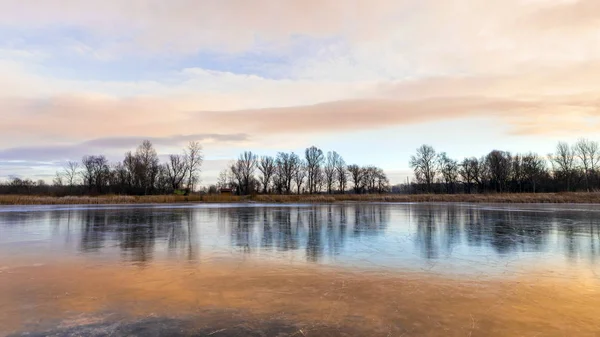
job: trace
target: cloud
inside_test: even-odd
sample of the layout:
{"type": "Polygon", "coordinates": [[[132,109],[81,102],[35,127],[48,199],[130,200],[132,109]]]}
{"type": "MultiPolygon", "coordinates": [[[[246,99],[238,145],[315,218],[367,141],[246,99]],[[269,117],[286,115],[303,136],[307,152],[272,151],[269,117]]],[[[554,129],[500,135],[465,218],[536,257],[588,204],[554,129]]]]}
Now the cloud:
{"type": "Polygon", "coordinates": [[[207,142],[241,142],[249,140],[248,135],[239,133],[240,134],[201,134],[177,135],[166,137],[112,137],[96,139],[83,142],[79,145],[86,147],[99,148],[119,148],[117,149],[137,147],[142,141],[147,140],[158,146],[178,146],[190,141],[207,142]]]}
{"type": "Polygon", "coordinates": [[[600,23],[600,18],[598,14],[600,11],[600,2],[593,0],[569,0],[567,1],[558,1],[546,7],[540,9],[531,15],[530,19],[534,25],[536,25],[543,29],[560,29],[575,30],[587,29],[595,27],[600,23]]]}
{"type": "Polygon", "coordinates": [[[369,34],[380,20],[392,20],[391,14],[406,8],[407,1],[377,0],[367,2],[359,1],[351,3],[335,0],[310,0],[299,2],[284,2],[268,0],[260,0],[249,2],[240,0],[208,1],[183,0],[167,3],[159,0],[143,1],[120,1],[116,0],[98,1],[51,0],[42,2],[27,0],[20,1],[2,0],[0,4],[3,10],[0,14],[0,21],[9,26],[43,29],[59,25],[84,29],[100,37],[118,35],[122,36],[109,48],[116,52],[140,50],[155,52],[194,52],[200,49],[239,51],[255,46],[260,40],[281,44],[294,35],[331,36],[344,31],[358,37],[369,34]]]}
{"type": "Polygon", "coordinates": [[[191,121],[200,121],[209,128],[224,128],[228,130],[244,129],[256,134],[317,133],[331,133],[380,128],[388,126],[404,125],[441,119],[450,119],[468,116],[477,112],[490,111],[515,107],[526,103],[495,101],[491,99],[472,97],[462,97],[458,98],[433,98],[428,100],[412,101],[388,100],[350,100],[324,103],[315,105],[249,110],[222,112],[199,112],[191,115],[191,121]]]}
{"type": "MultiPolygon", "coordinates": [[[[0,129],[7,142],[34,136],[61,142],[78,142],[91,137],[100,138],[108,144],[123,143],[131,145],[144,138],[156,137],[156,142],[180,141],[173,134],[196,134],[219,141],[228,140],[214,134],[227,134],[230,140],[235,135],[242,135],[237,141],[248,140],[242,137],[256,137],[265,139],[272,135],[293,134],[338,133],[473,117],[485,117],[497,120],[514,129],[519,129],[533,122],[539,123],[538,131],[550,134],[567,130],[561,123],[552,123],[553,118],[558,120],[561,115],[570,114],[572,129],[599,115],[599,99],[595,93],[599,88],[595,79],[600,72],[600,62],[552,71],[542,68],[522,74],[510,74],[499,76],[444,77],[397,81],[386,81],[364,86],[357,99],[343,99],[321,102],[322,98],[312,98],[318,103],[297,105],[293,100],[282,107],[210,111],[202,100],[196,101],[192,97],[182,102],[179,95],[137,96],[126,98],[78,95],[52,97],[45,99],[5,99],[5,112],[1,117],[0,129]]],[[[95,143],[83,144],[89,146],[95,143]]]]}
{"type": "Polygon", "coordinates": [[[7,163],[15,163],[30,162],[39,167],[43,161],[50,161],[51,163],[62,162],[69,160],[78,160],[85,155],[96,154],[105,154],[111,159],[120,160],[124,152],[128,150],[134,150],[144,140],[150,140],[155,147],[171,148],[176,147],[183,147],[188,141],[198,141],[204,144],[208,142],[230,143],[243,142],[249,140],[248,136],[244,134],[192,134],[188,135],[177,135],[165,137],[109,137],[90,140],[75,144],[65,145],[52,145],[36,146],[14,147],[4,149],[0,149],[0,167],[7,163]]]}
{"type": "Polygon", "coordinates": [[[596,97],[546,97],[539,99],[523,99],[477,96],[456,97],[435,97],[417,100],[349,100],[306,106],[223,112],[199,112],[191,120],[200,121],[209,128],[219,128],[223,132],[230,132],[243,129],[252,134],[275,134],[280,135],[288,133],[334,133],[367,130],[420,123],[437,122],[443,120],[463,119],[471,117],[485,117],[503,122],[513,129],[513,133],[523,133],[515,131],[535,122],[540,133],[555,134],[570,132],[600,118],[600,111],[596,97]],[[564,123],[555,121],[567,119],[562,117],[568,112],[570,129],[564,123]]]}
{"type": "Polygon", "coordinates": [[[56,161],[80,158],[85,154],[85,150],[77,146],[33,146],[29,147],[17,147],[0,150],[0,160],[5,161],[56,161]]]}
{"type": "MultiPolygon", "coordinates": [[[[249,51],[261,54],[288,55],[303,50],[295,45],[299,38],[342,41],[351,49],[350,61],[367,62],[369,57],[383,68],[399,66],[438,70],[450,64],[476,68],[483,64],[473,60],[482,56],[510,56],[507,49],[517,47],[525,52],[533,50],[541,24],[555,26],[579,25],[580,19],[592,22],[597,5],[595,0],[565,1],[561,5],[548,1],[502,0],[477,1],[465,0],[442,2],[435,0],[351,0],[319,0],[291,1],[256,0],[251,2],[240,0],[209,0],[205,1],[183,0],[165,3],[159,0],[139,1],[99,0],[82,2],[74,0],[48,0],[43,2],[32,0],[0,0],[0,23],[18,31],[25,29],[53,36],[57,44],[64,43],[68,48],[95,58],[110,59],[131,55],[142,57],[152,55],[191,55],[203,50],[229,54],[237,54],[249,51]]],[[[514,57],[496,58],[486,67],[494,67],[497,62],[514,62],[514,57]]],[[[332,45],[325,45],[312,56],[322,57],[332,45]]]]}
{"type": "Polygon", "coordinates": [[[598,0],[499,0],[481,1],[395,0],[353,1],[331,0],[283,1],[262,0],[150,1],[0,0],[0,106],[0,153],[9,158],[76,158],[92,149],[122,152],[122,148],[133,148],[142,139],[149,138],[158,146],[169,148],[187,140],[186,135],[197,135],[207,144],[241,143],[262,148],[280,146],[285,141],[327,134],[343,134],[352,143],[353,132],[444,121],[488,119],[509,136],[577,135],[597,131],[599,111],[600,39],[597,29],[598,0]],[[79,74],[71,61],[86,70],[79,74]],[[215,66],[209,59],[227,60],[215,66]]]}
{"type": "Polygon", "coordinates": [[[341,133],[472,117],[484,117],[496,120],[511,128],[513,133],[524,134],[513,130],[530,128],[532,123],[537,123],[537,133],[555,134],[570,131],[575,132],[577,127],[588,124],[600,114],[598,97],[591,90],[596,87],[593,82],[581,84],[579,91],[569,87],[570,81],[552,82],[546,77],[513,77],[487,78],[446,78],[381,84],[373,88],[375,99],[349,99],[306,105],[286,106],[274,108],[213,111],[199,109],[195,111],[193,101],[184,107],[174,98],[139,97],[120,99],[108,97],[57,97],[43,100],[27,99],[14,100],[4,108],[7,113],[0,117],[1,144],[10,144],[21,138],[24,143],[52,139],[54,143],[74,143],[82,147],[123,145],[127,147],[134,146],[148,137],[158,145],[168,146],[195,137],[205,142],[248,141],[251,137],[268,141],[269,137],[291,134],[341,133]],[[564,122],[556,123],[569,113],[571,128],[566,128],[564,122]],[[89,137],[97,137],[94,141],[81,142],[89,137]]]}

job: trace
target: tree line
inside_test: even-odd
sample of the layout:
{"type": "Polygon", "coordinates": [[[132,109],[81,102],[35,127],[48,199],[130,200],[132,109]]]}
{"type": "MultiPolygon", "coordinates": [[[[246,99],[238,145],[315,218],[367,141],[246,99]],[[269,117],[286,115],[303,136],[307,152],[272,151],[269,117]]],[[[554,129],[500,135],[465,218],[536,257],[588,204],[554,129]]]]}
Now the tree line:
{"type": "Polygon", "coordinates": [[[409,165],[414,172],[413,184],[395,187],[413,193],[486,193],[493,192],[497,193],[595,191],[600,187],[600,148],[598,142],[585,139],[581,139],[573,145],[563,142],[557,144],[555,152],[542,156],[533,152],[512,154],[508,151],[494,150],[480,158],[474,157],[465,158],[460,161],[449,157],[445,152],[437,152],[431,145],[421,145],[410,159],[409,165]]]}
{"type": "MultiPolygon", "coordinates": [[[[598,142],[580,138],[574,145],[559,141],[554,152],[544,156],[531,152],[513,154],[507,151],[494,150],[481,157],[469,157],[459,160],[452,158],[445,152],[437,152],[431,145],[421,145],[408,163],[414,174],[412,181],[391,187],[387,175],[381,168],[369,165],[347,164],[341,155],[335,151],[326,152],[315,146],[308,147],[301,155],[291,152],[279,152],[274,156],[260,156],[250,151],[245,151],[224,170],[220,173],[216,184],[202,190],[214,194],[228,188],[238,195],[258,194],[373,193],[492,193],[595,191],[600,187],[600,147],[598,142]]],[[[85,155],[80,162],[70,161],[57,173],[51,185],[42,180],[36,181],[14,177],[0,185],[0,194],[38,194],[71,195],[115,194],[136,195],[187,193],[198,190],[203,159],[202,146],[197,142],[191,142],[178,154],[169,155],[162,164],[151,142],[146,140],[133,151],[126,152],[123,161],[112,163],[103,155],[85,155]]]]}
{"type": "MultiPolygon", "coordinates": [[[[150,141],[146,140],[133,151],[126,152],[123,161],[112,163],[103,155],[85,155],[80,162],[70,161],[55,175],[52,185],[46,184],[44,180],[36,181],[14,177],[4,184],[0,184],[0,194],[94,195],[101,194],[141,195],[181,193],[185,194],[198,190],[199,178],[203,158],[201,145],[197,142],[190,142],[181,154],[169,155],[165,163],[161,163],[155,149],[150,141]]],[[[204,189],[204,192],[217,193],[224,189],[230,189],[238,195],[259,194],[269,194],[362,193],[383,193],[391,191],[389,181],[383,169],[373,166],[347,165],[341,155],[334,151],[325,152],[313,145],[305,150],[303,156],[290,152],[280,152],[275,156],[259,156],[249,151],[245,151],[224,170],[220,173],[217,184],[204,189]]]]}
{"type": "Polygon", "coordinates": [[[136,150],[127,152],[121,162],[112,163],[103,155],[85,155],[80,162],[72,161],[67,162],[62,170],[56,172],[52,185],[47,185],[44,180],[36,181],[13,177],[5,184],[0,185],[0,193],[9,194],[38,194],[71,195],[117,194],[132,195],[168,194],[176,192],[184,194],[194,190],[199,181],[199,176],[203,159],[202,146],[197,142],[190,142],[181,154],[171,154],[165,163],[161,163],[154,147],[150,141],[146,140],[138,146],[136,150]]]}
{"type": "Polygon", "coordinates": [[[334,150],[326,152],[314,146],[305,149],[303,157],[293,152],[279,152],[274,156],[259,156],[250,151],[245,151],[227,168],[220,173],[217,184],[213,186],[208,190],[232,189],[235,193],[243,195],[260,193],[265,194],[305,194],[325,193],[329,194],[350,192],[357,193],[384,193],[390,191],[389,181],[383,169],[373,166],[362,166],[355,164],[347,165],[342,156],[334,150]]]}

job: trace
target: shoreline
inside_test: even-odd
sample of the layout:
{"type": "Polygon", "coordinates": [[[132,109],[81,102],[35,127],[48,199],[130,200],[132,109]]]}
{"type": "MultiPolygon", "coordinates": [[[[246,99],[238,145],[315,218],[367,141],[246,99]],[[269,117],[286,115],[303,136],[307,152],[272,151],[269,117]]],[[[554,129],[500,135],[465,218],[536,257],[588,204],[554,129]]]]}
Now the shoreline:
{"type": "Polygon", "coordinates": [[[262,195],[246,196],[224,195],[192,195],[188,196],[170,195],[129,196],[117,195],[87,196],[69,196],[61,197],[34,195],[0,195],[0,205],[50,205],[131,204],[223,203],[240,203],[249,202],[272,203],[328,203],[351,202],[400,202],[413,203],[436,202],[463,203],[520,203],[531,204],[536,203],[551,204],[600,204],[600,192],[570,192],[566,193],[534,193],[490,194],[418,194],[414,195],[398,194],[362,194],[302,195],[262,195]]]}

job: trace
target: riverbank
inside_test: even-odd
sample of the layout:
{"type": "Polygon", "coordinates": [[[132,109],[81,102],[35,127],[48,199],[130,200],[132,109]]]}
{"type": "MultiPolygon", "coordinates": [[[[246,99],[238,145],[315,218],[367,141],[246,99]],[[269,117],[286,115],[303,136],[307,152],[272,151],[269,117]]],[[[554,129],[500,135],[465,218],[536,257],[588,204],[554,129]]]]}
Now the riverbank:
{"type": "Polygon", "coordinates": [[[572,192],[568,193],[543,193],[495,194],[421,194],[415,195],[393,194],[376,194],[360,195],[354,194],[332,195],[262,195],[246,196],[224,195],[192,195],[188,196],[172,195],[126,196],[117,195],[89,196],[68,196],[64,197],[21,195],[0,195],[0,205],[44,205],[89,204],[152,204],[175,203],[236,203],[243,202],[278,203],[324,203],[347,202],[454,202],[477,203],[577,203],[600,204],[600,193],[572,192]]]}

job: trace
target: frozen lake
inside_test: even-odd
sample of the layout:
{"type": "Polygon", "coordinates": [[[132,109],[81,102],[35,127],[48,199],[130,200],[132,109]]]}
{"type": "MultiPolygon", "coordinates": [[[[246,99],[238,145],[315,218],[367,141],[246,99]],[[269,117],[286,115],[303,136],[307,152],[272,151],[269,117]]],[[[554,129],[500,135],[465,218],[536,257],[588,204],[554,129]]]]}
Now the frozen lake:
{"type": "Polygon", "coordinates": [[[594,272],[600,267],[600,207],[581,205],[554,206],[528,205],[397,204],[289,205],[232,204],[189,206],[164,205],[148,206],[59,207],[55,206],[0,207],[0,252],[18,262],[22,256],[31,262],[37,258],[39,263],[64,257],[143,265],[157,261],[184,260],[199,262],[204,260],[235,259],[242,261],[261,259],[275,260],[281,263],[315,263],[355,268],[417,270],[454,274],[509,275],[526,271],[531,267],[548,269],[557,273],[594,272]]]}
{"type": "Polygon", "coordinates": [[[175,335],[224,336],[247,335],[265,336],[424,335],[509,335],[562,334],[593,335],[600,329],[596,320],[600,295],[600,205],[517,205],[350,203],[311,205],[233,204],[97,206],[0,206],[0,294],[0,334],[73,336],[132,335],[175,335]]]}

